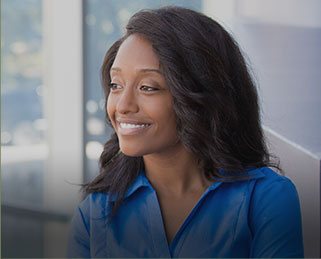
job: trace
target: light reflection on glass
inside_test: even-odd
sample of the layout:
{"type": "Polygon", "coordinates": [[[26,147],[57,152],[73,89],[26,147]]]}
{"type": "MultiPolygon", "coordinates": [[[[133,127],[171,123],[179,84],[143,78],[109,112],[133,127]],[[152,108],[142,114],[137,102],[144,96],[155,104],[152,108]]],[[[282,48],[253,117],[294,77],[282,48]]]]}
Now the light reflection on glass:
{"type": "Polygon", "coordinates": [[[100,142],[96,141],[91,141],[86,144],[86,157],[89,159],[94,160],[98,160],[103,150],[103,146],[100,142]]]}
{"type": "Polygon", "coordinates": [[[103,22],[102,20],[101,27],[103,32],[107,34],[111,34],[114,30],[114,27],[112,23],[110,23],[112,22],[108,20],[104,20],[103,22]]]}
{"type": "Polygon", "coordinates": [[[86,106],[86,110],[89,112],[87,113],[93,114],[97,112],[98,108],[98,104],[93,100],[88,100],[90,101],[87,101],[86,106]]]}
{"type": "Polygon", "coordinates": [[[105,126],[102,120],[97,118],[89,118],[87,121],[86,126],[87,124],[87,130],[89,134],[94,135],[102,135],[104,132],[105,126]]]}

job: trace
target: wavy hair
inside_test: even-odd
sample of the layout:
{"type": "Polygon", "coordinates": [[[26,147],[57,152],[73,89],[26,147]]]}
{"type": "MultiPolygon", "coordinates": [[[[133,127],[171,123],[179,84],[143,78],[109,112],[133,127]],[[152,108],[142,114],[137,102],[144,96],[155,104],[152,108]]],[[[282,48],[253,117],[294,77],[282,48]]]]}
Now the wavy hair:
{"type": "MultiPolygon", "coordinates": [[[[239,177],[237,173],[247,169],[268,166],[278,168],[278,164],[271,161],[264,139],[260,118],[257,91],[244,58],[237,44],[233,38],[222,26],[212,19],[198,12],[180,7],[165,7],[157,9],[140,11],[132,16],[126,27],[126,34],[114,43],[107,52],[101,70],[102,83],[106,99],[106,105],[109,93],[110,75],[110,69],[115,59],[118,50],[123,41],[132,34],[138,34],[151,42],[152,46],[160,61],[162,71],[174,101],[173,105],[177,120],[177,130],[179,138],[185,147],[196,155],[203,168],[205,174],[208,178],[221,177],[219,168],[231,173],[232,179],[239,177]]],[[[117,196],[114,206],[114,211],[118,208],[123,200],[127,189],[144,167],[143,157],[130,157],[123,154],[119,151],[118,136],[114,133],[111,138],[104,146],[100,159],[100,173],[92,182],[86,185],[84,189],[86,193],[99,192],[107,192],[117,196]]],[[[111,125],[107,114],[107,122],[111,125]]]]}

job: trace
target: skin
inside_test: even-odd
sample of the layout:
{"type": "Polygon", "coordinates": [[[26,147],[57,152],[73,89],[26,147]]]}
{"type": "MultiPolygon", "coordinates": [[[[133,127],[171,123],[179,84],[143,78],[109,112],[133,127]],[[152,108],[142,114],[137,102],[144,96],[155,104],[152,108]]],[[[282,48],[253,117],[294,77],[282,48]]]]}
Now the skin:
{"type": "Polygon", "coordinates": [[[111,89],[107,103],[107,113],[118,136],[121,151],[128,156],[142,156],[144,160],[146,175],[156,191],[162,213],[164,226],[168,241],[171,242],[178,230],[205,190],[211,183],[207,180],[199,167],[195,155],[188,151],[179,140],[176,129],[176,120],[173,108],[173,98],[160,69],[159,60],[149,41],[138,35],[134,34],[127,38],[120,47],[110,72],[111,78],[111,89]],[[122,127],[123,123],[141,125],[134,128],[122,127]]]}

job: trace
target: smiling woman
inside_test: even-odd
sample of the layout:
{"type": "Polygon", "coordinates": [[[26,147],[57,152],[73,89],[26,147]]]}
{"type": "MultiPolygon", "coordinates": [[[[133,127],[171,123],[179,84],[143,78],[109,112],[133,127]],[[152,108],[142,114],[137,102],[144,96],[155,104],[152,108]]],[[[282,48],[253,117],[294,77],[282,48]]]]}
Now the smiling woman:
{"type": "Polygon", "coordinates": [[[107,103],[107,112],[113,126],[118,136],[120,149],[124,155],[137,157],[153,153],[158,153],[163,151],[177,142],[176,121],[173,109],[173,98],[166,84],[165,78],[160,71],[160,67],[159,60],[150,43],[142,37],[134,34],[126,39],[120,47],[110,72],[111,80],[110,86],[111,88],[107,103]]]}
{"type": "Polygon", "coordinates": [[[129,21],[126,34],[112,45],[107,52],[102,68],[102,80],[105,93],[107,118],[116,132],[106,144],[100,158],[100,174],[91,182],[83,186],[87,196],[74,213],[68,253],[69,257],[209,257],[303,257],[300,205],[295,187],[289,179],[278,174],[268,167],[279,168],[271,160],[266,148],[261,128],[256,89],[239,48],[231,36],[216,22],[200,13],[187,9],[175,7],[165,7],[160,9],[139,11],[129,21]]]}

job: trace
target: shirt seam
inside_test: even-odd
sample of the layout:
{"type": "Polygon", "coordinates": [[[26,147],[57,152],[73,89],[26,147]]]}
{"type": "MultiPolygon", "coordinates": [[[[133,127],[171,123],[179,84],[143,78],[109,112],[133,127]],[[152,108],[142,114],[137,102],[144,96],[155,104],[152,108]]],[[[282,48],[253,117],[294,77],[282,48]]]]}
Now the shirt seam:
{"type": "Polygon", "coordinates": [[[149,226],[150,231],[149,231],[153,244],[154,247],[154,251],[157,251],[157,249],[153,235],[151,231],[152,231],[153,227],[151,223],[151,215],[152,217],[150,210],[150,205],[149,207],[147,203],[146,207],[147,205],[148,217],[148,221],[150,228],[149,226]]]}
{"type": "Polygon", "coordinates": [[[87,226],[85,219],[84,214],[81,209],[82,208],[78,207],[79,212],[81,217],[81,219],[85,227],[86,231],[88,235],[89,238],[90,236],[90,231],[89,226],[87,226]]]}
{"type": "Polygon", "coordinates": [[[235,220],[234,226],[233,229],[233,244],[236,239],[236,232],[240,219],[240,215],[242,207],[243,206],[246,199],[245,200],[246,194],[245,196],[246,190],[247,189],[245,189],[242,196],[242,200],[240,205],[239,206],[237,216],[235,220]]]}

